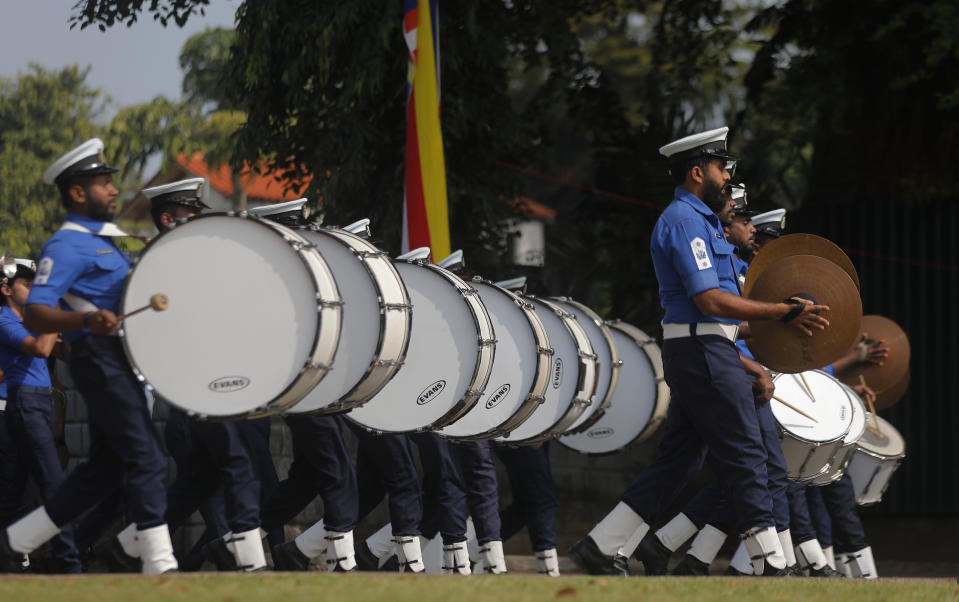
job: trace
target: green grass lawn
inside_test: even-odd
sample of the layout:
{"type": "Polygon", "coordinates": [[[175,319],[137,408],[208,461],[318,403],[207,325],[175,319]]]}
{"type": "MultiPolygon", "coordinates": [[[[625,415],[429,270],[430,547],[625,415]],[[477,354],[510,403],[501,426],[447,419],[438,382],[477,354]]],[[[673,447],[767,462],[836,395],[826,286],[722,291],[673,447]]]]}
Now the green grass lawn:
{"type": "Polygon", "coordinates": [[[0,602],[68,600],[72,602],[171,600],[195,602],[239,602],[248,600],[280,602],[334,600],[340,602],[387,601],[394,602],[440,600],[451,602],[495,602],[556,600],[567,602],[730,600],[738,602],[749,600],[786,600],[852,602],[959,600],[959,587],[954,580],[881,580],[877,582],[803,579],[687,578],[628,578],[566,577],[554,579],[522,575],[457,577],[367,574],[331,575],[313,573],[287,574],[221,575],[209,574],[150,577],[111,575],[95,575],[76,577],[30,577],[12,576],[0,578],[0,602]]]}

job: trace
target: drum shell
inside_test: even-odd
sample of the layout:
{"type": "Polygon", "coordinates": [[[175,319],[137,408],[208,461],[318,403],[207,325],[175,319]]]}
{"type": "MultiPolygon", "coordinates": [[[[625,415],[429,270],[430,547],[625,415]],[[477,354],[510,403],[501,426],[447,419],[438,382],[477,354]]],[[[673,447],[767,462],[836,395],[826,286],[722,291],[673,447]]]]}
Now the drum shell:
{"type": "Polygon", "coordinates": [[[864,506],[878,503],[882,498],[895,472],[905,457],[906,449],[905,442],[900,433],[889,423],[880,417],[874,417],[867,413],[867,423],[878,422],[880,430],[888,439],[891,449],[885,454],[878,449],[869,449],[871,442],[869,438],[873,433],[867,433],[854,449],[846,469],[852,481],[858,505],[864,506]]]}
{"type": "Polygon", "coordinates": [[[784,429],[780,428],[780,439],[784,456],[786,459],[788,476],[791,480],[801,482],[811,481],[819,477],[828,470],[833,460],[843,447],[843,438],[822,442],[805,440],[784,429]]]}
{"type": "MultiPolygon", "coordinates": [[[[151,241],[134,262],[121,295],[120,312],[126,312],[141,304],[138,299],[152,283],[138,280],[140,272],[156,262],[156,249],[175,256],[180,252],[173,245],[194,249],[197,242],[190,237],[205,241],[202,249],[212,249],[221,254],[229,248],[233,253],[243,235],[267,233],[263,238],[272,249],[285,249],[286,259],[295,255],[306,270],[312,291],[307,302],[314,305],[317,317],[316,332],[305,333],[312,341],[305,361],[283,390],[272,392],[272,399],[245,400],[249,396],[227,397],[222,401],[235,400],[237,409],[220,409],[226,404],[210,400],[209,395],[198,388],[187,393],[172,391],[178,387],[167,375],[159,377],[151,363],[165,371],[178,369],[175,360],[190,361],[188,353],[170,353],[160,367],[155,358],[139,357],[135,340],[153,317],[126,324],[119,334],[134,373],[160,396],[192,415],[213,419],[234,419],[251,418],[281,412],[296,404],[325,376],[333,362],[340,335],[341,300],[333,276],[323,258],[305,239],[289,228],[240,213],[227,212],[204,214],[180,223],[151,241]],[[236,225],[236,233],[229,231],[236,225]]],[[[257,344],[256,340],[242,341],[248,330],[229,323],[229,336],[221,340],[200,336],[184,337],[183,348],[195,353],[206,342],[213,341],[222,346],[225,340],[234,340],[233,348],[257,344]]],[[[224,268],[215,276],[226,279],[235,272],[235,278],[228,283],[253,282],[252,267],[217,265],[224,268]]],[[[183,279],[195,282],[199,279],[194,271],[182,269],[167,280],[167,285],[184,291],[183,279]]],[[[171,307],[182,308],[187,295],[173,293],[171,307]]],[[[204,362],[197,358],[188,367],[203,366],[204,362]]],[[[153,316],[169,319],[171,310],[153,316]]],[[[209,389],[217,392],[215,380],[210,383],[209,389]]],[[[202,266],[203,256],[194,264],[202,266]]]]}
{"type": "MultiPolygon", "coordinates": [[[[820,475],[810,481],[808,485],[819,486],[824,486],[838,481],[843,475],[859,440],[865,430],[865,418],[856,431],[848,433],[844,440],[843,445],[837,452],[827,469],[820,475]]],[[[844,384],[847,395],[853,403],[854,412],[865,414],[865,408],[858,396],[854,391],[844,384]]],[[[851,421],[850,430],[855,426],[857,421],[851,421]]]]}
{"type": "MultiPolygon", "coordinates": [[[[488,428],[475,428],[475,432],[468,434],[453,434],[463,432],[461,422],[468,419],[475,412],[484,411],[483,398],[467,413],[458,420],[436,431],[439,435],[450,440],[475,441],[507,436],[514,430],[526,421],[545,400],[544,394],[548,386],[551,357],[554,351],[550,348],[547,333],[532,304],[513,293],[479,277],[473,277],[473,284],[479,291],[478,295],[489,311],[491,320],[497,317],[491,305],[497,305],[485,294],[505,295],[523,318],[534,343],[534,348],[526,350],[535,352],[535,366],[529,391],[517,393],[523,396],[523,400],[511,414],[497,424],[488,428]]],[[[495,323],[497,345],[493,366],[493,375],[497,370],[497,366],[507,333],[500,332],[495,323]]],[[[494,387],[498,387],[499,382],[493,382],[494,387]]],[[[488,389],[483,396],[490,394],[488,389]]]]}
{"type": "Polygon", "coordinates": [[[610,406],[603,412],[590,418],[590,424],[580,433],[566,434],[558,439],[561,444],[581,454],[600,456],[618,453],[632,446],[638,445],[652,436],[665,419],[670,400],[668,387],[665,383],[661,352],[655,340],[636,327],[620,321],[608,321],[607,325],[617,342],[617,347],[624,364],[620,374],[616,392],[611,400],[610,406]],[[643,405],[639,408],[629,405],[638,399],[639,392],[633,390],[634,380],[640,372],[636,367],[626,361],[633,362],[637,356],[647,365],[651,379],[650,387],[644,392],[652,396],[649,406],[643,405]],[[624,437],[618,436],[625,431],[622,421],[637,418],[638,410],[643,410],[643,424],[626,433],[624,437]],[[626,343],[636,347],[631,350],[626,343]]]}

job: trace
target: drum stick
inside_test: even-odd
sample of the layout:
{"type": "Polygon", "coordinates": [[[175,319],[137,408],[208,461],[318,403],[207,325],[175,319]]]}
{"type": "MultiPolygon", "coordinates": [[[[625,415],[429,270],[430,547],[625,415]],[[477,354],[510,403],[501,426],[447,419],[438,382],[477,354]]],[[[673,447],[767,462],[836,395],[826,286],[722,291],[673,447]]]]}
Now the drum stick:
{"type": "Polygon", "coordinates": [[[164,294],[158,293],[151,296],[149,304],[132,311],[126,313],[118,317],[117,320],[119,322],[148,309],[152,309],[156,311],[163,311],[169,307],[169,298],[164,294]]]}
{"type": "Polygon", "coordinates": [[[818,423],[818,420],[791,404],[782,399],[777,396],[773,395],[772,398],[789,408],[814,422],[818,423]]]}
{"type": "Polygon", "coordinates": [[[799,375],[802,381],[807,392],[814,403],[816,402],[816,400],[813,394],[811,389],[808,384],[803,374],[799,372],[799,375]]]}
{"type": "MultiPolygon", "coordinates": [[[[873,421],[876,429],[871,429],[878,437],[882,436],[879,423],[872,396],[867,393],[866,395],[866,399],[869,409],[873,416],[873,421]]],[[[865,388],[867,387],[866,383],[862,374],[860,372],[859,377],[860,384],[865,388]]]]}

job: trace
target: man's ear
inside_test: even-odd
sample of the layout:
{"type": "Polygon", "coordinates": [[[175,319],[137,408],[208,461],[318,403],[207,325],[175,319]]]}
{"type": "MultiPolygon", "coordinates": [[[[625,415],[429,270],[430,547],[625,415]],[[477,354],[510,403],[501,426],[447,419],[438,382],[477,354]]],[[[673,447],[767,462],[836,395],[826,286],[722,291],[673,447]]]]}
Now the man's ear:
{"type": "Polygon", "coordinates": [[[690,169],[688,173],[689,177],[696,183],[703,183],[705,180],[705,171],[702,166],[697,164],[690,169]]]}
{"type": "Polygon", "coordinates": [[[70,198],[73,203],[78,204],[84,204],[86,201],[86,192],[83,186],[79,184],[74,184],[69,187],[68,192],[70,198]]]}

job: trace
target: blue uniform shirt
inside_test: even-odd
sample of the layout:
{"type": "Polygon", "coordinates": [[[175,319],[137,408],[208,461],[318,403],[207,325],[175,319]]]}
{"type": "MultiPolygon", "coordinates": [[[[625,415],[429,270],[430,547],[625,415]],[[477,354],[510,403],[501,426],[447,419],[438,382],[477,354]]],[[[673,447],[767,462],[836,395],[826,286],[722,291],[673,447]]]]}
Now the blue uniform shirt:
{"type": "Polygon", "coordinates": [[[21,351],[21,345],[26,338],[35,335],[24,328],[22,321],[9,307],[5,306],[0,309],[0,368],[4,373],[4,382],[11,387],[29,386],[46,387],[51,386],[47,364],[45,359],[32,356],[21,351]]]}
{"type": "MultiPolygon", "coordinates": [[[[97,307],[117,313],[123,285],[131,263],[128,257],[116,247],[110,237],[70,230],[59,230],[52,235],[43,246],[37,267],[37,271],[27,303],[56,307],[63,294],[69,293],[88,301],[97,307]]],[[[98,233],[104,222],[69,212],[65,219],[98,233]]],[[[72,333],[71,340],[80,335],[72,333]]]]}
{"type": "Polygon", "coordinates": [[[720,322],[738,324],[739,320],[707,316],[701,313],[691,298],[699,293],[716,288],[734,294],[740,294],[737,282],[737,270],[733,263],[734,247],[726,240],[718,217],[696,196],[682,188],[676,188],[674,199],[658,219],[651,238],[651,253],[658,282],[661,304],[665,311],[664,323],[720,322]]]}

